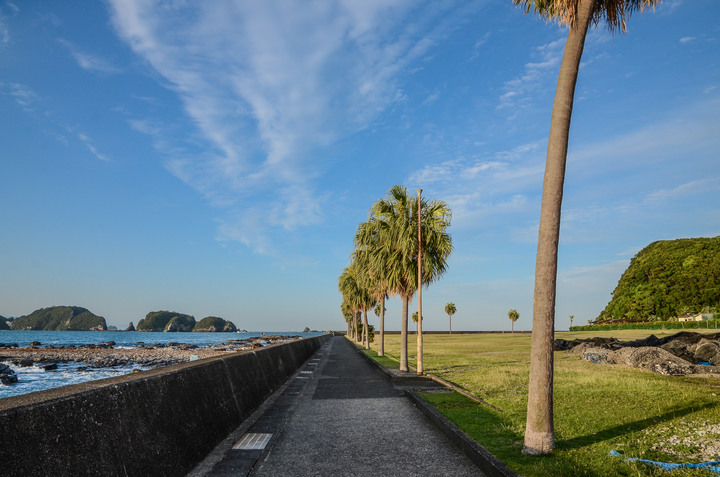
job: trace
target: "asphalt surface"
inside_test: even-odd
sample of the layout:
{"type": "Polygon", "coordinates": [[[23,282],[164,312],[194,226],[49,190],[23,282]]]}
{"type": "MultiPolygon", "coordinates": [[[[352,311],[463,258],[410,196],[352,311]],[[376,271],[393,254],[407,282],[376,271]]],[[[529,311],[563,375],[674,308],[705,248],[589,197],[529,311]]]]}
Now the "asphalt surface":
{"type": "Polygon", "coordinates": [[[216,449],[219,461],[205,465],[207,473],[200,466],[192,475],[233,476],[241,475],[262,476],[359,476],[374,475],[411,476],[483,476],[481,470],[424,417],[404,394],[358,354],[353,345],[343,337],[335,337],[330,340],[252,420],[241,432],[229,438],[226,449],[216,449]]]}

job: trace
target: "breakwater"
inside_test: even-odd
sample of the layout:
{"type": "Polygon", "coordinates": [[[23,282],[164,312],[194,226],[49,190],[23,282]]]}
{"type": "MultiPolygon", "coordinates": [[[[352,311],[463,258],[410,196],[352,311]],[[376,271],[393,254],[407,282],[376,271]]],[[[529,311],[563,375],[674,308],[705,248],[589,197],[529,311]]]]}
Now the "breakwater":
{"type": "Polygon", "coordinates": [[[231,354],[152,370],[137,374],[79,384],[0,400],[0,475],[184,475],[248,416],[328,339],[329,334],[270,346],[250,352],[231,354]]]}

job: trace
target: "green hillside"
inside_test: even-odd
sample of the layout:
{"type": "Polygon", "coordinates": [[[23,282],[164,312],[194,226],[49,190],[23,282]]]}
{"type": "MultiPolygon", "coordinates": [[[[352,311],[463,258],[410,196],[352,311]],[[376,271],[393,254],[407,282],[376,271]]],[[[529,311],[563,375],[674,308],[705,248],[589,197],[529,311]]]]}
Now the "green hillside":
{"type": "Polygon", "coordinates": [[[28,315],[17,318],[13,323],[13,330],[35,330],[58,331],[70,330],[71,331],[91,331],[96,330],[103,331],[107,330],[107,325],[104,318],[96,315],[84,308],[73,306],[55,306],[36,310],[28,315]]]}
{"type": "Polygon", "coordinates": [[[720,309],[720,236],[712,238],[700,238],[659,241],[650,244],[633,257],[627,269],[623,274],[612,294],[612,299],[597,320],[616,320],[637,319],[654,321],[665,320],[687,313],[698,313],[709,310],[720,309]]]}
{"type": "Polygon", "coordinates": [[[166,325],[163,331],[168,332],[188,332],[193,331],[196,324],[196,322],[193,316],[185,315],[180,314],[171,318],[166,325]]]}
{"type": "Polygon", "coordinates": [[[4,317],[0,315],[0,330],[9,330],[11,329],[7,322],[7,318],[4,317]]]}
{"type": "Polygon", "coordinates": [[[233,332],[237,331],[236,325],[230,321],[218,317],[208,316],[198,322],[193,330],[195,332],[233,332]]]}
{"type": "Polygon", "coordinates": [[[169,323],[173,320],[174,327],[176,331],[191,331],[194,326],[196,320],[192,316],[170,311],[155,311],[147,314],[145,318],[140,320],[136,327],[136,331],[152,331],[159,332],[166,331],[169,323]],[[178,329],[181,328],[186,328],[188,323],[192,323],[191,329],[178,329]]]}

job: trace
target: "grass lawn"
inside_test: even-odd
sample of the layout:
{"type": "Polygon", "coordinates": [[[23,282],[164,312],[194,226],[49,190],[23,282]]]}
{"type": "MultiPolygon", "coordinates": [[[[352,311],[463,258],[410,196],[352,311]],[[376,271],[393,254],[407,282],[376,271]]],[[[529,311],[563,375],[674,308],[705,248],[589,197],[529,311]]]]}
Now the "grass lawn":
{"type": "MultiPolygon", "coordinates": [[[[424,370],[452,382],[504,411],[500,412],[457,394],[422,394],[426,400],[515,471],[528,476],[691,475],[717,475],[706,471],[684,469],[667,472],[642,464],[628,463],[607,454],[613,449],[628,456],[668,462],[700,462],[720,459],[720,377],[696,376],[674,377],[613,365],[596,365],[564,352],[555,352],[554,405],[555,409],[556,450],[551,456],[531,457],[521,455],[526,413],[529,364],[530,334],[484,334],[424,335],[424,370]]],[[[641,338],[652,333],[643,329],[600,332],[558,332],[555,337],[568,339],[595,336],[610,336],[629,339],[641,338]]],[[[398,368],[400,335],[388,335],[385,339],[386,357],[377,359],[377,342],[368,353],[389,368],[398,368]]],[[[408,342],[411,367],[415,360],[416,336],[410,334],[408,342]]],[[[677,330],[666,331],[654,330],[656,336],[674,334],[677,330]]]]}

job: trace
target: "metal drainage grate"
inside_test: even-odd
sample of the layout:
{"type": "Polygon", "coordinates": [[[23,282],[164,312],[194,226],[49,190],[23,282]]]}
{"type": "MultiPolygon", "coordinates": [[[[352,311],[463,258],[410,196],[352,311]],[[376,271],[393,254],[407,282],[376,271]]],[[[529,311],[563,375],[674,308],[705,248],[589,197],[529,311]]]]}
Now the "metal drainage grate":
{"type": "Polygon", "coordinates": [[[263,450],[266,446],[273,434],[263,433],[248,433],[243,436],[238,442],[234,444],[233,449],[240,450],[263,450]]]}

